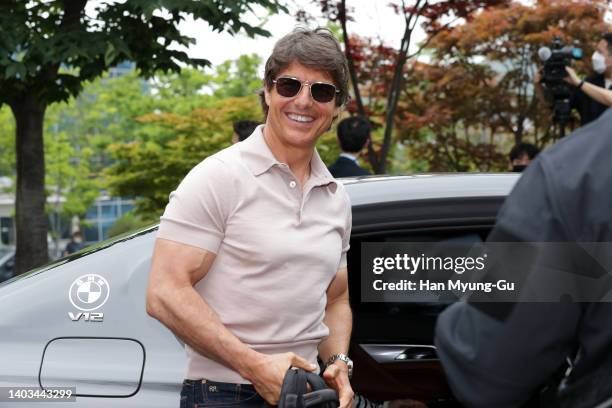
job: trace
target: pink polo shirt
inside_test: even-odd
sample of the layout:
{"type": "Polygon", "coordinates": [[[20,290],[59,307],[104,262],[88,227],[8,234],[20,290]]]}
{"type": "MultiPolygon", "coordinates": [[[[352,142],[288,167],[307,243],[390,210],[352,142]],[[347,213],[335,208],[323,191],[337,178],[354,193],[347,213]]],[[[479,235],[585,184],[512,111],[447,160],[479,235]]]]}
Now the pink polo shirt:
{"type": "MultiPolygon", "coordinates": [[[[215,253],[216,257],[208,273],[194,286],[204,300],[215,310],[224,325],[242,341],[257,351],[267,354],[293,352],[312,362],[316,362],[318,343],[330,333],[323,321],[326,303],[326,291],[339,268],[345,267],[351,226],[351,205],[343,186],[334,180],[315,150],[311,163],[311,176],[302,189],[287,165],[276,160],[264,139],[260,125],[248,139],[209,157],[193,168],[170,196],[170,200],[161,219],[157,237],[193,246],[215,253]]],[[[231,368],[203,356],[186,345],[187,362],[186,378],[238,383],[249,383],[231,368]]]]}

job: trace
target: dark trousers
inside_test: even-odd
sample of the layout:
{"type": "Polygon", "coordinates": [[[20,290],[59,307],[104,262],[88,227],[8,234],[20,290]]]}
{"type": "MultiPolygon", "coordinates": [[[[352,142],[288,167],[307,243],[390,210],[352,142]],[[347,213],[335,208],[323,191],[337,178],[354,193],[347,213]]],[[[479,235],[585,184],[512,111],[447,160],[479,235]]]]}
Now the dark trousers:
{"type": "Polygon", "coordinates": [[[269,407],[260,395],[256,392],[254,387],[249,384],[238,384],[217,382],[208,380],[190,380],[188,379],[183,382],[180,398],[180,408],[199,408],[208,407],[221,408],[230,407],[234,408],[238,407],[243,408],[260,408],[269,407]]]}

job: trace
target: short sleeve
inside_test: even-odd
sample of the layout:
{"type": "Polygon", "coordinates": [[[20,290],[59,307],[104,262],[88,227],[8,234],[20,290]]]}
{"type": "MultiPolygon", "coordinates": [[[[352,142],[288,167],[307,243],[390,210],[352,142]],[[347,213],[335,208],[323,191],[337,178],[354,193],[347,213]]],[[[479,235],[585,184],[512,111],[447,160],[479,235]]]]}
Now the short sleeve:
{"type": "Polygon", "coordinates": [[[182,181],[175,191],[171,192],[169,201],[161,218],[157,238],[165,239],[200,248],[216,254],[224,237],[226,223],[234,201],[233,191],[230,172],[225,163],[214,157],[210,157],[193,168],[182,181]]]}
{"type": "Polygon", "coordinates": [[[352,226],[352,218],[351,205],[347,195],[346,205],[345,224],[344,233],[342,239],[342,250],[339,268],[343,268],[347,267],[347,253],[350,247],[350,237],[352,226]]]}

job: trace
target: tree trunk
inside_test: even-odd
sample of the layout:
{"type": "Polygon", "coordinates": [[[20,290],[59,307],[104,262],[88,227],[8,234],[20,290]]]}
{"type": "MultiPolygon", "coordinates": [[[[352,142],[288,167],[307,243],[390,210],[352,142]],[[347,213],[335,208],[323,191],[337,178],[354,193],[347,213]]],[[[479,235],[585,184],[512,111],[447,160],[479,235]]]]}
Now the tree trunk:
{"type": "Polygon", "coordinates": [[[386,174],[387,157],[391,146],[394,123],[395,115],[399,98],[403,85],[403,69],[406,63],[408,51],[411,39],[412,30],[410,27],[411,16],[407,21],[404,36],[401,43],[400,52],[397,57],[394,75],[389,93],[386,107],[387,113],[386,113],[384,137],[382,146],[378,160],[378,165],[375,169],[376,174],[386,174]]]}
{"type": "Polygon", "coordinates": [[[45,173],[43,131],[43,125],[46,106],[35,98],[28,95],[14,102],[11,107],[16,120],[16,161],[17,175],[16,198],[16,247],[15,270],[18,275],[48,262],[47,229],[47,222],[45,214],[45,173]]]}
{"type": "MultiPolygon", "coordinates": [[[[350,46],[349,36],[347,28],[346,0],[342,0],[339,6],[339,20],[341,25],[343,36],[343,40],[345,48],[345,55],[347,60],[351,82],[357,106],[358,114],[364,118],[368,119],[358,85],[358,80],[353,55],[350,46]]],[[[372,168],[374,169],[378,168],[378,160],[372,143],[370,140],[367,145],[367,150],[368,160],[372,168]]]]}

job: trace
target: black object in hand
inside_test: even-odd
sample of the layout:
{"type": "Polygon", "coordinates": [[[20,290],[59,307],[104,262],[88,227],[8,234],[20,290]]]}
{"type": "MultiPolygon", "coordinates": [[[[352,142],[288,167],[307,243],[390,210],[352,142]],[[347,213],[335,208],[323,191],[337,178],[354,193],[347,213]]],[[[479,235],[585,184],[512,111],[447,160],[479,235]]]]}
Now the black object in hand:
{"type": "Polygon", "coordinates": [[[301,369],[289,368],[285,376],[282,387],[278,405],[279,408],[337,408],[339,405],[339,398],[336,391],[328,387],[323,379],[319,376],[301,369]],[[312,391],[308,393],[308,385],[311,386],[312,391]]]}

